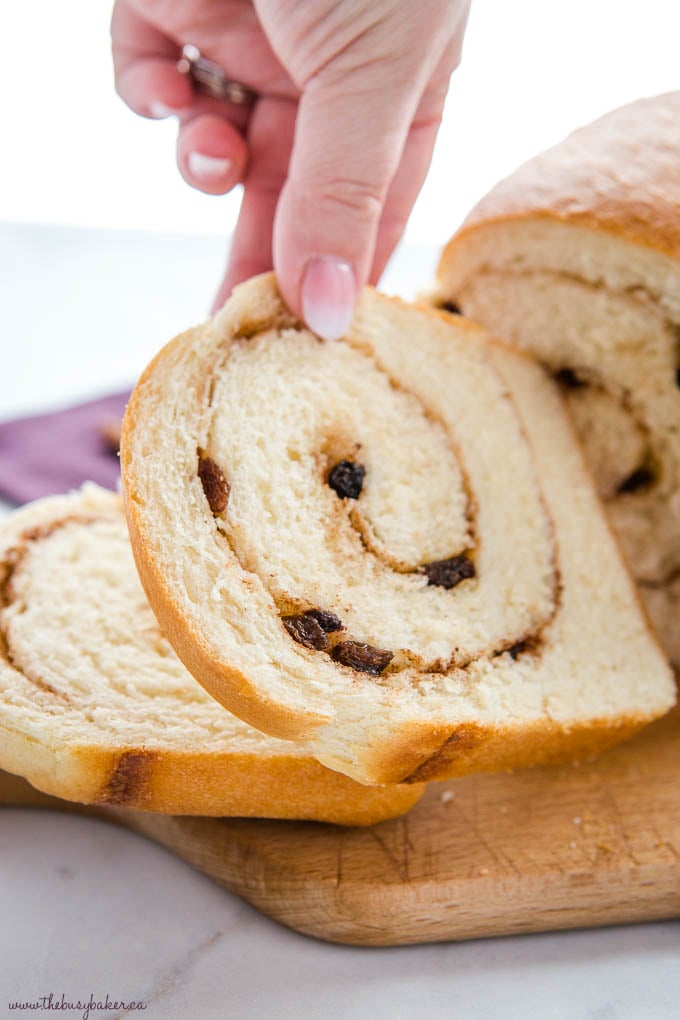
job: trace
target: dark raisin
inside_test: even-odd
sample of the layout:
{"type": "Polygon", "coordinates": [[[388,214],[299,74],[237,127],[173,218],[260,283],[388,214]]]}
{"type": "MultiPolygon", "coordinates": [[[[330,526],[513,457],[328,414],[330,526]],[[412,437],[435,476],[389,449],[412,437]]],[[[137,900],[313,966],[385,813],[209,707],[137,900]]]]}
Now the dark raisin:
{"type": "Polygon", "coordinates": [[[317,620],[307,614],[300,614],[282,617],[282,622],[287,631],[294,640],[306,647],[325,652],[329,646],[328,638],[317,620]]]}
{"type": "Polygon", "coordinates": [[[208,456],[199,455],[198,468],[198,474],[210,509],[213,514],[219,514],[225,511],[228,503],[229,493],[229,486],[222,471],[214,460],[208,456]]]}
{"type": "Polygon", "coordinates": [[[675,376],[676,385],[679,389],[680,387],[680,369],[679,367],[676,371],[675,376]]]}
{"type": "Polygon", "coordinates": [[[357,499],[361,492],[366,471],[364,465],[348,460],[340,460],[331,470],[328,476],[328,485],[342,498],[357,499]]]}
{"type": "Polygon", "coordinates": [[[474,577],[476,572],[474,564],[465,553],[451,558],[437,561],[426,564],[422,568],[428,579],[428,584],[437,586],[447,589],[452,589],[464,580],[474,577]]]}
{"type": "Polygon", "coordinates": [[[654,479],[653,471],[648,466],[641,466],[635,470],[625,479],[620,484],[618,488],[618,493],[621,494],[635,492],[650,485],[654,479]]]}
{"type": "Polygon", "coordinates": [[[580,389],[587,385],[585,381],[579,377],[574,370],[567,368],[563,368],[555,373],[554,377],[557,382],[566,389],[580,389]]]}
{"type": "Polygon", "coordinates": [[[446,311],[454,315],[462,315],[462,311],[459,305],[452,301],[444,301],[440,306],[441,309],[446,311]]]}
{"type": "Polygon", "coordinates": [[[351,641],[342,641],[337,644],[332,652],[333,659],[338,662],[355,670],[375,675],[382,673],[392,660],[394,654],[390,651],[377,648],[368,644],[351,641]]]}
{"type": "Polygon", "coordinates": [[[507,650],[512,659],[516,661],[521,654],[528,650],[529,646],[529,641],[521,641],[518,642],[507,650]]]}
{"type": "Polygon", "coordinates": [[[319,609],[313,609],[305,612],[304,616],[311,619],[315,620],[325,633],[332,633],[344,630],[342,622],[338,616],[332,612],[319,609]]]}

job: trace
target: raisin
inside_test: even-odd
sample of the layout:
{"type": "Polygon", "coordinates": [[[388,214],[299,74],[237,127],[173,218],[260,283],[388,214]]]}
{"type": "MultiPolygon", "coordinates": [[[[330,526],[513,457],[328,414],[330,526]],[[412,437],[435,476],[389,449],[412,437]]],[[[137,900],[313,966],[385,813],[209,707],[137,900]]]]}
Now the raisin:
{"type": "Polygon", "coordinates": [[[464,553],[448,559],[436,561],[426,564],[422,568],[428,579],[428,584],[437,586],[447,589],[452,589],[464,580],[474,577],[476,572],[474,564],[464,553]]]}
{"type": "Polygon", "coordinates": [[[381,674],[393,658],[393,652],[377,648],[368,644],[351,641],[342,641],[337,644],[332,652],[333,659],[338,662],[355,670],[375,675],[381,674]]]}
{"type": "Polygon", "coordinates": [[[441,309],[446,311],[454,315],[462,315],[462,311],[459,305],[452,301],[444,301],[440,306],[441,309]]]}
{"type": "Polygon", "coordinates": [[[325,652],[330,646],[325,632],[317,621],[306,613],[282,617],[282,623],[291,637],[297,642],[308,648],[325,652]]]}
{"type": "Polygon", "coordinates": [[[349,460],[341,460],[333,467],[328,476],[328,485],[342,498],[357,499],[361,493],[366,470],[363,465],[349,460]]]}
{"type": "Polygon", "coordinates": [[[635,470],[618,486],[618,494],[631,493],[637,491],[651,484],[654,479],[653,473],[649,467],[645,466],[641,466],[635,470]]]}
{"type": "Polygon", "coordinates": [[[528,650],[529,646],[529,642],[525,640],[518,642],[507,650],[512,659],[516,661],[522,653],[528,650]]]}
{"type": "Polygon", "coordinates": [[[228,503],[229,493],[229,486],[221,469],[213,459],[207,456],[199,454],[198,469],[198,476],[201,482],[210,509],[213,514],[219,514],[225,511],[228,503]]]}
{"type": "Polygon", "coordinates": [[[676,370],[675,377],[676,386],[680,389],[680,368],[676,370]]]}
{"type": "Polygon", "coordinates": [[[344,627],[339,617],[332,612],[319,609],[313,609],[305,612],[304,617],[314,619],[325,633],[332,633],[342,631],[344,627]]]}
{"type": "Polygon", "coordinates": [[[568,368],[563,368],[555,373],[554,377],[557,382],[566,389],[579,389],[586,386],[586,382],[578,376],[576,372],[568,368]]]}

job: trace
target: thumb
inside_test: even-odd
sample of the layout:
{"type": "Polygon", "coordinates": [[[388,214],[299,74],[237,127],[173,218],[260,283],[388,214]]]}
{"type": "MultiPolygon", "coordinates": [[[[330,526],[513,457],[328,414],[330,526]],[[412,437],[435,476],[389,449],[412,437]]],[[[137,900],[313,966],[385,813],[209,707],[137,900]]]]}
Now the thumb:
{"type": "Polygon", "coordinates": [[[389,186],[396,174],[411,124],[428,79],[416,67],[405,73],[403,60],[386,61],[387,67],[378,62],[351,70],[336,69],[331,62],[309,82],[300,99],[288,176],[279,200],[274,227],[273,259],[279,287],[286,303],[322,338],[332,340],[342,336],[349,326],[358,290],[369,277],[379,224],[389,186]]]}

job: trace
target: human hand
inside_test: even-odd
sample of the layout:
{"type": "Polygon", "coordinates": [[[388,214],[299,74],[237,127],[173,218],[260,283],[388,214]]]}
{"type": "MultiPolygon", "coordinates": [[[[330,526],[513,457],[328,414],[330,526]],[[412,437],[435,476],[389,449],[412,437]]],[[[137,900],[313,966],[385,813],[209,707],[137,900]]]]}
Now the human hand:
{"type": "Polygon", "coordinates": [[[330,340],[342,336],[349,323],[358,289],[368,280],[376,282],[401,234],[428,169],[451,73],[458,64],[470,0],[427,0],[415,5],[394,0],[194,0],[180,4],[162,0],[117,0],[111,22],[117,91],[133,110],[148,117],[179,116],[177,159],[183,178],[203,192],[222,195],[242,180],[245,190],[226,275],[214,304],[219,307],[236,283],[273,266],[284,301],[319,335],[330,340]],[[198,94],[176,66],[182,45],[190,42],[224,69],[226,75],[256,91],[258,97],[250,109],[198,94]]]}

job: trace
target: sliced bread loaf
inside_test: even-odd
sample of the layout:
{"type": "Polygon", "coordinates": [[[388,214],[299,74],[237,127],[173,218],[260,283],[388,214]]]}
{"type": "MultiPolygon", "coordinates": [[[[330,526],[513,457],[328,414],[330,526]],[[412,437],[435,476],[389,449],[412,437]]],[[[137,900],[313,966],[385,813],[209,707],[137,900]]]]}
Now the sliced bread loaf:
{"type": "Polygon", "coordinates": [[[265,732],[303,742],[320,761],[363,782],[414,781],[577,756],[610,745],[668,709],[674,700],[673,676],[652,637],[597,500],[555,385],[527,358],[490,343],[478,327],[365,290],[347,336],[338,343],[323,343],[292,317],[278,295],[273,277],[265,275],[239,287],[216,319],[175,339],[151,363],[133,393],[122,428],[122,467],[127,516],[140,577],[162,628],[189,670],[229,709],[265,732]]]}
{"type": "Polygon", "coordinates": [[[680,668],[680,131],[680,92],[637,102],[612,112],[526,164],[483,198],[445,250],[438,269],[437,297],[480,321],[490,332],[530,351],[546,365],[562,385],[600,491],[658,633],[676,665],[680,668]]]}
{"type": "Polygon", "coordinates": [[[370,789],[327,769],[296,745],[259,734],[218,706],[186,671],[169,646],[144,598],[133,561],[119,496],[89,485],[79,493],[38,501],[0,522],[0,768],[25,776],[37,788],[69,800],[131,807],[166,813],[315,819],[363,826],[407,811],[423,790],[406,786],[370,789]]]}

